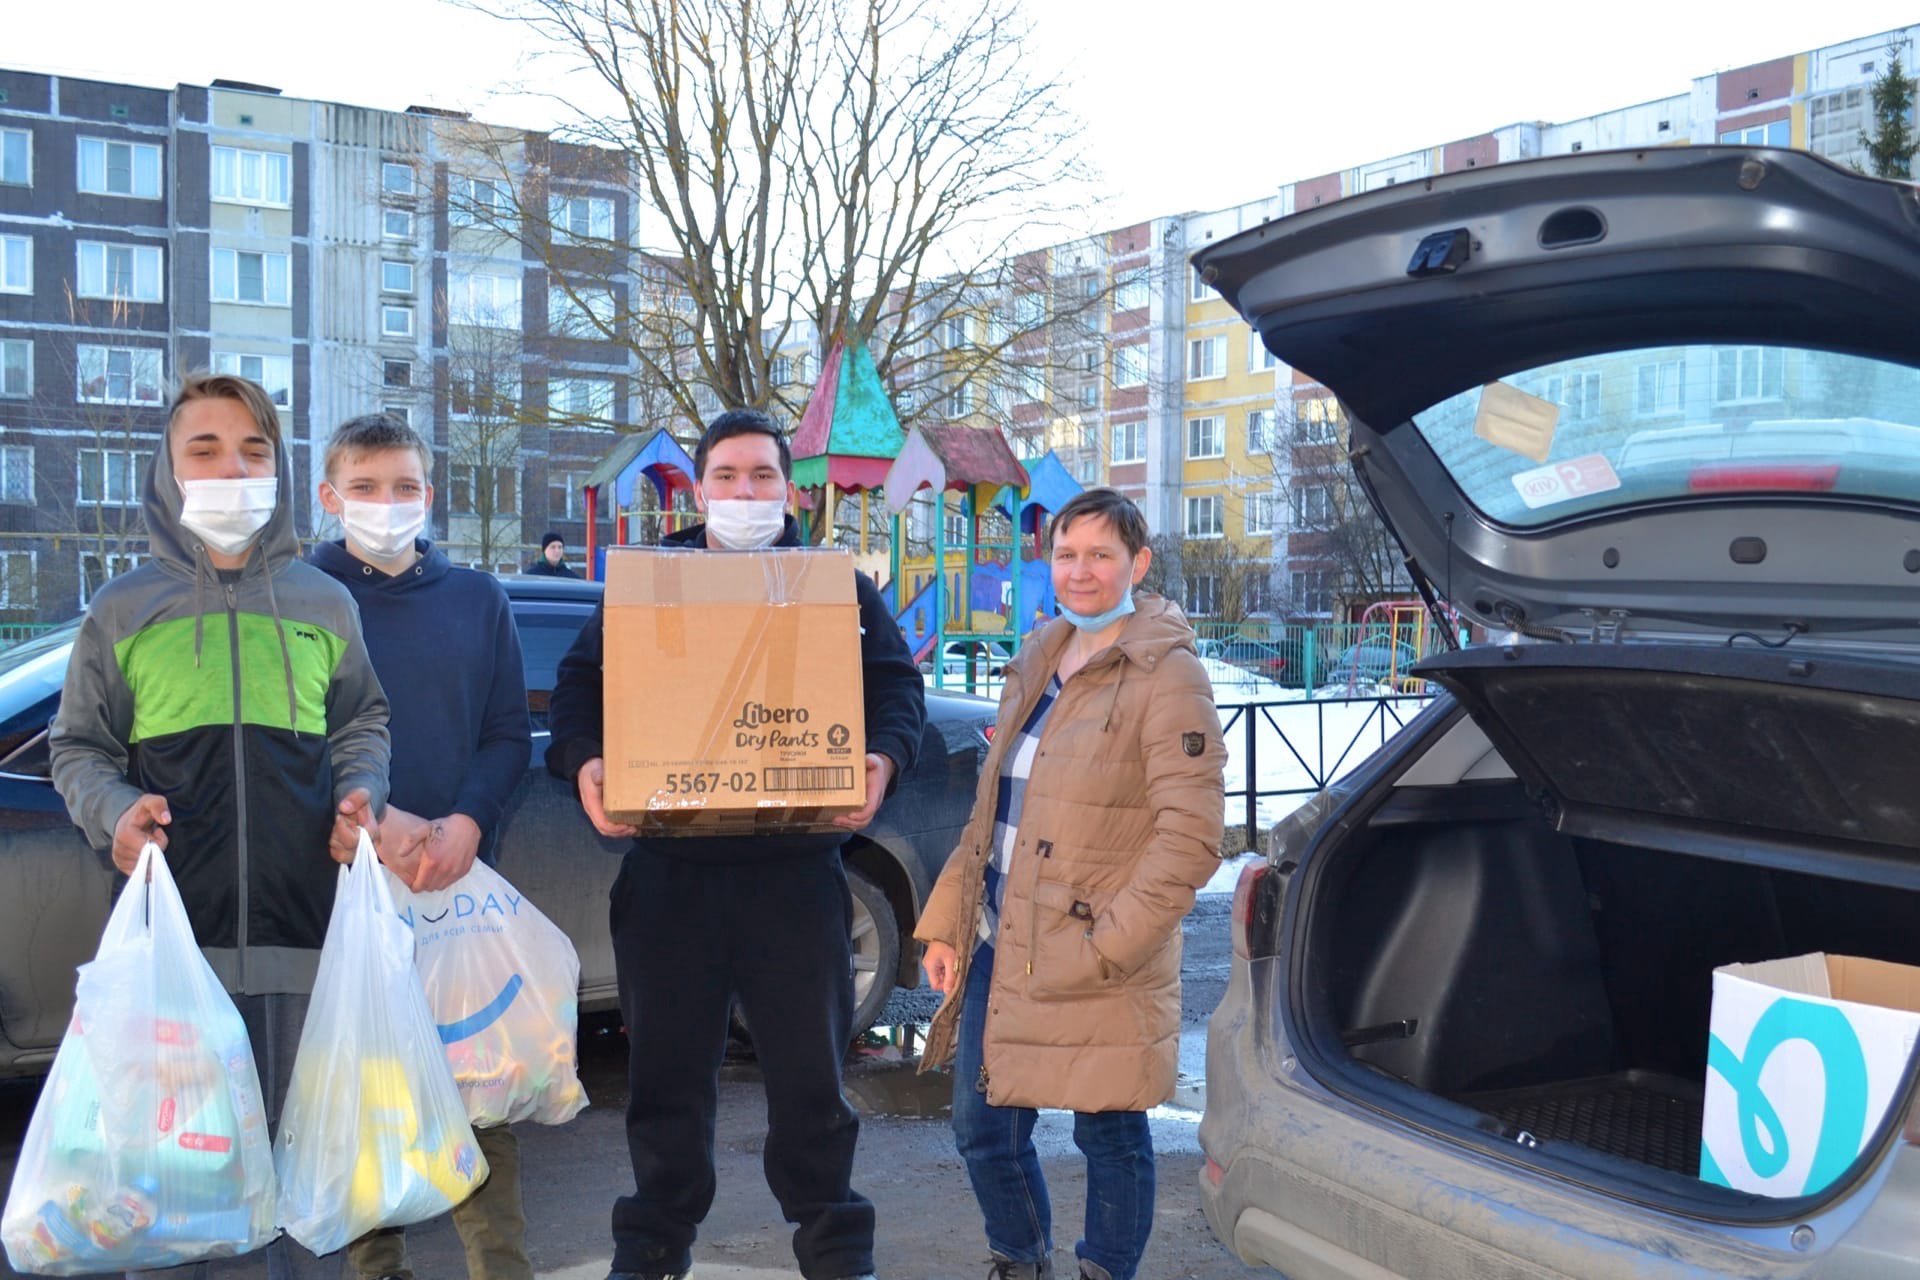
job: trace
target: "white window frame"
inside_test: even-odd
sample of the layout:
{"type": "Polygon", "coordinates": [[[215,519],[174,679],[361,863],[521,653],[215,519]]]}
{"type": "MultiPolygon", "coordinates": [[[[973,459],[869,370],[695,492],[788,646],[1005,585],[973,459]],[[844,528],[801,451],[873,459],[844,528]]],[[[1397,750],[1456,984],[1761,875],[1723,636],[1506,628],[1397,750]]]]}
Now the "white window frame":
{"type": "Polygon", "coordinates": [[[386,402],[381,405],[381,412],[391,416],[403,425],[411,425],[411,406],[395,402],[386,402]]]}
{"type": "Polygon", "coordinates": [[[1111,436],[1112,444],[1110,462],[1115,465],[1142,463],[1146,461],[1146,424],[1144,420],[1113,424],[1111,436]]]}
{"type": "Polygon", "coordinates": [[[1784,397],[1784,352],[1779,348],[1749,345],[1737,347],[1719,347],[1714,350],[1713,385],[1713,403],[1717,406],[1739,405],[1776,402],[1784,397]],[[1734,361],[1734,393],[1731,397],[1721,395],[1722,370],[1723,362],[1730,358],[1734,361]],[[1744,390],[1751,364],[1756,390],[1748,395],[1744,390]]]}
{"type": "Polygon", "coordinates": [[[523,277],[518,273],[465,270],[448,273],[447,324],[478,328],[518,330],[522,327],[523,301],[523,277]],[[485,306],[480,304],[483,291],[485,306]]]}
{"type": "Polygon", "coordinates": [[[553,520],[578,521],[585,519],[583,484],[590,472],[585,471],[549,469],[547,477],[548,497],[548,519],[553,520]],[[554,498],[556,491],[563,495],[556,509],[554,498]]]}
{"type": "Polygon", "coordinates": [[[147,554],[121,551],[103,553],[84,549],[78,555],[80,606],[84,609],[90,604],[94,588],[89,586],[88,560],[100,561],[101,574],[100,581],[102,585],[113,578],[138,567],[149,559],[147,554]]]}
{"type": "Polygon", "coordinates": [[[1219,577],[1214,574],[1192,574],[1185,577],[1185,588],[1184,611],[1192,618],[1209,618],[1216,615],[1219,607],[1219,577]]]}
{"type": "Polygon", "coordinates": [[[522,388],[517,373],[501,373],[497,376],[486,369],[467,370],[472,376],[464,376],[461,371],[452,372],[449,379],[448,414],[452,420],[469,421],[479,418],[485,421],[510,421],[519,418],[522,401],[522,388]],[[483,405],[483,413],[475,413],[476,404],[483,405]]]}
{"type": "Polygon", "coordinates": [[[141,503],[139,466],[143,452],[129,449],[79,449],[75,455],[75,505],[93,507],[130,507],[141,503]],[[98,457],[100,461],[100,496],[87,497],[85,482],[87,472],[86,465],[88,457],[98,457]],[[112,492],[110,459],[119,459],[124,463],[122,493],[116,497],[112,492]]]}
{"type": "Polygon", "coordinates": [[[1225,454],[1224,418],[1217,414],[1186,419],[1186,448],[1185,457],[1189,460],[1206,460],[1223,458],[1225,454]],[[1208,451],[1199,451],[1204,446],[1208,451]]]}
{"type": "Polygon", "coordinates": [[[1260,456],[1271,454],[1277,448],[1277,414],[1273,408],[1256,408],[1248,411],[1245,428],[1246,451],[1249,455],[1260,456]]]}
{"type": "Polygon", "coordinates": [[[448,508],[450,515],[472,518],[503,519],[518,515],[520,510],[521,479],[517,462],[497,464],[450,463],[448,469],[448,508]],[[490,516],[483,517],[473,500],[483,473],[495,491],[496,504],[490,516]],[[512,486],[510,504],[503,506],[498,504],[498,487],[503,473],[512,486]],[[464,484],[467,501],[464,510],[459,500],[464,484]]]}
{"type": "Polygon", "coordinates": [[[34,391],[34,342],[30,339],[0,338],[0,398],[32,399],[34,391]],[[8,390],[6,383],[6,352],[16,348],[23,352],[22,367],[24,382],[20,390],[8,390]]]}
{"type": "Polygon", "coordinates": [[[554,336],[587,341],[605,341],[614,329],[618,313],[618,304],[612,289],[599,286],[575,286],[571,293],[563,285],[548,285],[548,311],[549,333],[554,336]]]}
{"type": "Polygon", "coordinates": [[[31,505],[35,503],[34,446],[8,443],[0,445],[0,503],[19,503],[31,505]],[[18,496],[10,496],[8,492],[9,484],[16,477],[24,480],[24,492],[18,496]]]}
{"type": "Polygon", "coordinates": [[[1320,483],[1294,485],[1290,492],[1291,508],[1294,526],[1306,530],[1324,527],[1332,519],[1333,499],[1331,486],[1320,483]]]}
{"type": "Polygon", "coordinates": [[[1205,282],[1198,267],[1190,265],[1190,285],[1189,302],[1198,303],[1208,301],[1215,296],[1214,291],[1210,285],[1205,282]]]}
{"type": "Polygon", "coordinates": [[[414,215],[411,210],[383,206],[381,210],[382,219],[381,226],[383,240],[391,240],[412,242],[415,238],[414,215]],[[404,229],[396,229],[395,218],[403,221],[404,229]]]}
{"type": "Polygon", "coordinates": [[[405,260],[382,259],[380,265],[380,293],[413,296],[415,292],[415,263],[405,260]],[[395,284],[390,274],[395,269],[404,272],[404,284],[395,284]]]}
{"type": "Polygon", "coordinates": [[[1336,571],[1323,567],[1292,570],[1289,575],[1289,595],[1294,613],[1304,616],[1331,616],[1338,582],[1336,571]]]}
{"type": "Polygon", "coordinates": [[[266,390],[273,403],[280,408],[291,408],[293,404],[293,364],[290,356],[282,355],[215,350],[211,354],[211,368],[214,373],[235,375],[254,382],[266,390]]]}
{"type": "Polygon", "coordinates": [[[1187,382],[1193,382],[1223,378],[1226,374],[1226,335],[1214,335],[1189,340],[1187,355],[1187,382]]]}
{"type": "Polygon", "coordinates": [[[1785,118],[1771,122],[1720,132],[1718,142],[1725,145],[1786,147],[1790,145],[1791,133],[1791,120],[1785,118]],[[1777,130],[1781,136],[1770,140],[1770,135],[1777,130]]]}
{"type": "Polygon", "coordinates": [[[617,387],[613,379],[586,375],[570,375],[550,379],[548,385],[548,413],[550,421],[565,423],[570,426],[597,429],[612,423],[617,402],[617,387]],[[574,408],[572,403],[577,397],[585,399],[585,408],[574,408]],[[584,423],[580,419],[593,420],[584,423]]]}
{"type": "Polygon", "coordinates": [[[516,209],[511,185],[504,178],[488,178],[454,174],[449,180],[448,221],[452,227],[478,227],[503,232],[510,232],[516,224],[516,209]],[[487,210],[487,216],[479,216],[482,209],[487,210]]]}
{"type": "Polygon", "coordinates": [[[157,200],[161,198],[163,182],[163,154],[160,145],[80,135],[76,140],[75,188],[82,193],[137,199],[157,200]],[[114,167],[111,158],[114,148],[126,148],[128,153],[126,164],[127,190],[117,191],[112,189],[114,167]],[[90,166],[98,169],[100,186],[87,186],[90,166]],[[91,166],[88,159],[89,149],[100,148],[97,164],[91,166]],[[151,178],[150,190],[142,189],[142,177],[151,178]],[[150,162],[145,166],[140,162],[143,157],[150,162]]]}
{"type": "Polygon", "coordinates": [[[0,235],[0,294],[32,295],[33,291],[33,255],[34,243],[31,237],[22,235],[0,235]]]}
{"type": "Polygon", "coordinates": [[[575,244],[590,240],[604,242],[612,241],[614,233],[614,202],[610,197],[585,194],[550,194],[548,207],[552,242],[558,244],[575,244]],[[575,205],[582,202],[585,206],[585,223],[587,228],[584,234],[579,230],[574,217],[575,205]]]}
{"type": "Polygon", "coordinates": [[[227,305],[279,308],[291,308],[291,255],[266,251],[215,247],[211,253],[209,301],[227,305]],[[261,296],[257,298],[242,297],[240,263],[243,258],[258,258],[261,296]],[[222,288],[222,268],[224,262],[227,274],[226,289],[222,288]]]}
{"type": "Polygon", "coordinates": [[[389,389],[410,389],[414,386],[412,374],[414,362],[412,360],[396,358],[382,358],[381,385],[389,389]],[[403,381],[394,382],[390,375],[396,367],[404,372],[403,381]]]}
{"type": "Polygon", "coordinates": [[[1149,357],[1149,343],[1133,343],[1114,348],[1112,365],[1114,385],[1118,388],[1127,388],[1144,385],[1147,381],[1149,357]]]}
{"type": "Polygon", "coordinates": [[[0,550],[0,609],[17,610],[37,609],[37,552],[30,550],[0,550]],[[16,599],[11,589],[16,564],[23,567],[24,597],[16,599]]]}
{"type": "Polygon", "coordinates": [[[1598,370],[1584,370],[1545,378],[1541,388],[1541,397],[1560,406],[1562,423],[1589,423],[1597,420],[1601,412],[1602,373],[1598,370]]]}
{"type": "Polygon", "coordinates": [[[1216,539],[1224,537],[1224,516],[1222,498],[1217,494],[1187,495],[1185,502],[1185,518],[1184,523],[1185,537],[1192,539],[1216,539]],[[1203,514],[1208,517],[1204,520],[1197,518],[1203,514]]]}
{"type": "Polygon", "coordinates": [[[1270,492],[1260,492],[1247,495],[1244,508],[1245,533],[1249,536],[1269,536],[1276,531],[1275,513],[1277,504],[1276,495],[1270,492]]]}
{"type": "Polygon", "coordinates": [[[157,304],[165,299],[165,262],[163,249],[158,246],[121,244],[98,241],[77,241],[76,246],[76,296],[157,304]],[[117,252],[131,253],[128,275],[134,292],[121,294],[110,291],[113,273],[110,267],[111,255],[117,252]],[[100,282],[97,288],[87,288],[89,251],[98,251],[99,259],[97,270],[100,282]],[[142,273],[141,264],[143,260],[151,262],[152,293],[143,294],[139,290],[142,273]]]}
{"type": "Polygon", "coordinates": [[[1341,412],[1337,398],[1328,394],[1295,399],[1295,410],[1298,421],[1302,424],[1301,439],[1307,444],[1328,444],[1338,441],[1341,421],[1341,412]]]}
{"type": "Polygon", "coordinates": [[[88,404],[137,405],[159,406],[165,402],[163,352],[158,347],[130,347],[101,344],[78,344],[75,350],[76,402],[88,404]],[[130,394],[124,398],[109,394],[115,374],[113,367],[116,354],[127,355],[125,376],[130,394]],[[97,360],[99,364],[97,375],[105,389],[101,395],[91,396],[86,393],[92,363],[97,360]],[[144,385],[151,385],[152,395],[146,398],[135,394],[144,385]]]}
{"type": "Polygon", "coordinates": [[[1277,368],[1280,362],[1264,345],[1258,331],[1249,328],[1249,372],[1256,373],[1268,372],[1277,368]]]}
{"type": "Polygon", "coordinates": [[[381,164],[380,189],[384,196],[403,197],[415,196],[417,189],[417,175],[413,164],[400,161],[383,160],[381,164]]]}
{"type": "Polygon", "coordinates": [[[210,200],[214,203],[235,204],[252,207],[291,208],[293,187],[292,158],[289,153],[218,145],[210,148],[210,200]],[[222,157],[226,158],[226,190],[222,189],[222,157]]]}
{"type": "Polygon", "coordinates": [[[1681,415],[1685,408],[1685,377],[1686,361],[1677,357],[1669,360],[1649,361],[1637,364],[1634,369],[1634,416],[1641,418],[1681,415]],[[1644,400],[1642,394],[1642,379],[1650,371],[1655,379],[1651,406],[1644,400]],[[1663,407],[1666,398],[1668,372],[1672,372],[1671,407],[1663,407]]]}
{"type": "Polygon", "coordinates": [[[1148,308],[1151,303],[1151,280],[1149,270],[1144,267],[1128,269],[1120,273],[1115,286],[1113,309],[1117,312],[1129,312],[1148,308]]]}
{"type": "Polygon", "coordinates": [[[384,338],[412,338],[415,332],[414,309],[411,305],[382,304],[380,319],[380,335],[384,338]]]}
{"type": "Polygon", "coordinates": [[[14,185],[28,187],[33,186],[33,133],[27,129],[0,128],[0,185],[14,185]],[[16,180],[11,180],[6,177],[5,155],[10,145],[17,143],[21,158],[21,172],[23,176],[16,180]]]}

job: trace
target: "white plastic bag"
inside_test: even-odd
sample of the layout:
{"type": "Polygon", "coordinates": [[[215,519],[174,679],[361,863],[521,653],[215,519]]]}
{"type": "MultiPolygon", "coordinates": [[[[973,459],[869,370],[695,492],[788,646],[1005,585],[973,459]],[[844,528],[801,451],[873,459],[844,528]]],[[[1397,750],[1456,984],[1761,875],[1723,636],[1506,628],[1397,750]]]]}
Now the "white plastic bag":
{"type": "Polygon", "coordinates": [[[375,1228],[415,1223],[443,1214],[469,1196],[488,1174],[443,1054],[413,963],[413,934],[396,915],[385,874],[364,831],[353,863],[340,869],[335,901],[273,1151],[280,1181],[279,1223],[314,1254],[328,1254],[375,1228]]]}
{"type": "Polygon", "coordinates": [[[95,959],[79,968],[74,1013],[30,1122],[0,1226],[9,1263],[20,1272],[63,1275],[160,1268],[251,1251],[274,1238],[274,1171],[261,1091],[244,1022],[199,950],[164,855],[149,843],[107,921],[95,959]]]}
{"type": "Polygon", "coordinates": [[[543,1124],[564,1124],[588,1104],[575,1064],[580,961],[571,940],[494,869],[477,861],[468,873],[446,890],[415,893],[389,871],[389,883],[400,918],[413,929],[416,963],[446,1056],[472,1123],[481,1127],[528,1120],[543,1124]]]}

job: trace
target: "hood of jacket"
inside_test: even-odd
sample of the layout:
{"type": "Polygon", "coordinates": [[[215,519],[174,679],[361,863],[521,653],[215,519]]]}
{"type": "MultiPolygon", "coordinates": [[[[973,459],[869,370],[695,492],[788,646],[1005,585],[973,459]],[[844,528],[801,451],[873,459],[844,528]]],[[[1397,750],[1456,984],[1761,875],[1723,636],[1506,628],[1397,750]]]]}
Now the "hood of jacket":
{"type": "MultiPolygon", "coordinates": [[[[1151,591],[1134,590],[1135,612],[1127,616],[1116,641],[1088,662],[1089,669],[1098,670],[1118,662],[1152,670],[1171,652],[1181,647],[1197,653],[1194,630],[1182,610],[1170,600],[1151,591]]],[[[1066,619],[1056,617],[1023,643],[1011,664],[1029,676],[1054,670],[1062,651],[1075,633],[1075,629],[1066,619]]]]}
{"type": "MultiPolygon", "coordinates": [[[[143,503],[152,559],[171,572],[192,580],[198,564],[207,564],[203,540],[181,523],[184,495],[171,461],[170,428],[162,435],[147,473],[143,503]]],[[[299,558],[300,548],[294,529],[292,467],[285,434],[275,445],[276,474],[278,479],[275,507],[267,523],[251,547],[242,573],[250,574],[263,564],[268,572],[276,572],[299,558]]]]}
{"type": "Polygon", "coordinates": [[[390,575],[363,561],[347,549],[344,540],[315,544],[308,557],[312,564],[338,579],[359,581],[389,592],[400,593],[423,589],[444,579],[453,568],[445,553],[424,538],[416,538],[414,545],[421,558],[399,573],[390,575]]]}

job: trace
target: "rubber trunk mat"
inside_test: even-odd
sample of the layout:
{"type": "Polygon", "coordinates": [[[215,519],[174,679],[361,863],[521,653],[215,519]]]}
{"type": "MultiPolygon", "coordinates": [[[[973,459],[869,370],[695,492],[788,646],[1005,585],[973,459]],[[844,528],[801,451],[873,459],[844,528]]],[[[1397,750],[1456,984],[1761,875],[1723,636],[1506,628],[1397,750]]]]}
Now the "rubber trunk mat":
{"type": "Polygon", "coordinates": [[[1519,1089],[1459,1095],[1454,1100],[1492,1115],[1515,1130],[1525,1130],[1537,1138],[1580,1143],[1596,1150],[1689,1176],[1698,1176],[1703,1092],[1702,1084],[1653,1072],[1631,1071],[1617,1074],[1519,1089]]]}

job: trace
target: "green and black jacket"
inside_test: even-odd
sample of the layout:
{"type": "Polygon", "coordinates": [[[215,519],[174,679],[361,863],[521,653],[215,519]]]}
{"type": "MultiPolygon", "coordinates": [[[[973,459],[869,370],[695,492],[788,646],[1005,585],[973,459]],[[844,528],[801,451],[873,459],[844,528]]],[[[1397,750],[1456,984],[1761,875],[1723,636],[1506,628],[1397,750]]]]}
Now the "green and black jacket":
{"type": "Polygon", "coordinates": [[[389,756],[388,706],[363,645],[356,606],[343,586],[301,560],[293,531],[291,470],[285,447],[278,450],[279,501],[242,570],[222,574],[211,567],[200,539],[180,524],[182,498],[164,438],[149,469],[144,502],[152,558],[96,591],[75,644],[50,739],[53,779],[74,820],[97,850],[110,850],[115,823],[143,792],[165,796],[171,815],[166,852],[201,947],[229,990],[240,994],[309,991],[329,917],[337,873],[327,847],[335,806],[353,787],[367,788],[377,807],[385,804],[389,756]]]}

